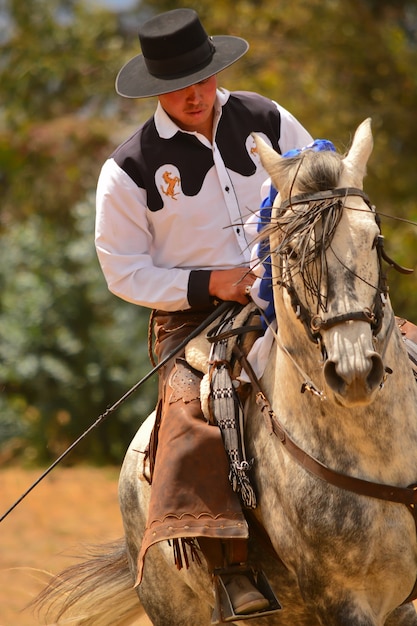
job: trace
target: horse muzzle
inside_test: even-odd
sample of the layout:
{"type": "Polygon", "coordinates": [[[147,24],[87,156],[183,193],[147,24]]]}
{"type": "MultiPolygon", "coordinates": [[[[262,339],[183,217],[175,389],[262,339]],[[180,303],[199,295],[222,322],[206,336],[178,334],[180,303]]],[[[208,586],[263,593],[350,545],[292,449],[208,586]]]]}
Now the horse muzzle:
{"type": "Polygon", "coordinates": [[[340,328],[329,330],[323,338],[327,357],[324,364],[323,372],[326,384],[334,394],[336,398],[342,405],[347,406],[367,405],[372,401],[375,394],[380,388],[384,380],[385,370],[382,358],[372,347],[372,337],[368,327],[366,332],[360,332],[359,323],[347,324],[347,332],[342,332],[340,328]]]}

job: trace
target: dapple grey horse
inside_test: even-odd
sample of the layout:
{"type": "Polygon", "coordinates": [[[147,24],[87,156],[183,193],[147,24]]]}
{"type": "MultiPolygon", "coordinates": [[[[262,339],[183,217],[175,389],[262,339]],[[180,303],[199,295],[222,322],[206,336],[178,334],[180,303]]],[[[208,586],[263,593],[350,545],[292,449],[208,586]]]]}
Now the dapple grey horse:
{"type": "MultiPolygon", "coordinates": [[[[415,510],[417,474],[417,388],[403,340],[389,300],[383,265],[386,257],[376,213],[363,191],[363,181],[373,142],[369,119],[360,125],[347,155],[306,150],[297,156],[283,159],[255,135],[256,148],[279,193],[265,232],[269,239],[277,328],[268,329],[274,341],[265,371],[259,382],[255,379],[246,408],[245,436],[247,456],[254,459],[251,479],[257,490],[258,505],[251,520],[250,559],[264,570],[283,608],[270,616],[242,621],[253,626],[417,626],[417,616],[411,601],[417,578],[417,551],[415,510]]],[[[204,563],[177,571],[168,543],[155,544],[146,557],[143,582],[134,590],[138,552],[146,521],[150,486],[143,475],[143,458],[153,420],[151,416],[140,428],[127,453],[120,476],[120,503],[126,538],[59,576],[43,594],[43,603],[55,598],[58,612],[67,593],[63,617],[76,616],[70,623],[97,626],[118,626],[134,622],[144,611],[155,626],[209,626],[214,604],[212,582],[204,563]]]]}

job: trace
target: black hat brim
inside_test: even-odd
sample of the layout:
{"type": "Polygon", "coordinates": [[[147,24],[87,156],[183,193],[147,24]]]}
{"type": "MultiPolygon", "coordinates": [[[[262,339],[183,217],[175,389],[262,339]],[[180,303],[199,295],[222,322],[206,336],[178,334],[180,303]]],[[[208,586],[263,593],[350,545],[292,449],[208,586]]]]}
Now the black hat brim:
{"type": "Polygon", "coordinates": [[[215,51],[208,64],[194,72],[181,76],[177,75],[169,78],[161,78],[151,75],[147,69],[143,55],[139,54],[128,61],[119,72],[116,78],[116,91],[119,95],[129,98],[142,98],[160,95],[185,88],[216,74],[234,63],[247,52],[249,45],[244,39],[232,36],[213,36],[212,40],[215,46],[215,51]]]}

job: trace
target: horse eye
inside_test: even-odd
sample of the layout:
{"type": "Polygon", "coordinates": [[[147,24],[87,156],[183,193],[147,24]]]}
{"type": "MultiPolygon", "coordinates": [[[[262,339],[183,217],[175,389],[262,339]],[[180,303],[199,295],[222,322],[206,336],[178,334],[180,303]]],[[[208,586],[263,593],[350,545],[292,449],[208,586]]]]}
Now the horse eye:
{"type": "Polygon", "coordinates": [[[295,249],[290,246],[287,246],[287,247],[283,249],[282,253],[286,256],[288,260],[293,260],[293,261],[297,260],[298,256],[296,251],[295,250],[295,249]]]}
{"type": "Polygon", "coordinates": [[[381,240],[381,236],[380,235],[376,235],[373,241],[372,245],[372,249],[375,249],[377,247],[381,240]]]}

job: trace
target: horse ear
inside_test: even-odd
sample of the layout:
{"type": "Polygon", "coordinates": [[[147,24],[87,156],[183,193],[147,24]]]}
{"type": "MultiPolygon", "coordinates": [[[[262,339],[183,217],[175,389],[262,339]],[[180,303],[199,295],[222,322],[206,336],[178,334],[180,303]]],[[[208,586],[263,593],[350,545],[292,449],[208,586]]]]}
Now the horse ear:
{"type": "Polygon", "coordinates": [[[343,160],[343,162],[350,175],[354,177],[354,184],[360,186],[366,173],[366,168],[368,160],[372,152],[373,146],[373,140],[371,128],[371,118],[367,118],[359,125],[355,133],[351,147],[347,155],[343,160]]]}
{"type": "Polygon", "coordinates": [[[260,136],[255,133],[251,133],[256,145],[256,150],[259,155],[262,164],[270,176],[276,188],[280,190],[281,186],[278,182],[280,171],[279,165],[283,159],[283,157],[264,141],[260,136]]]}

